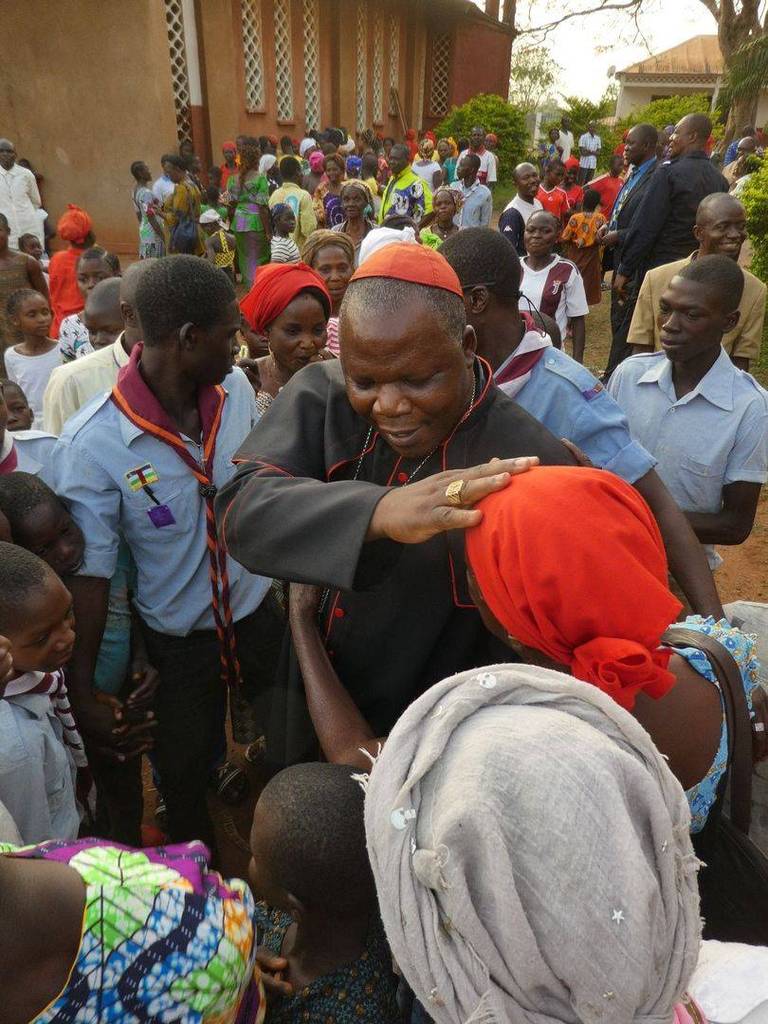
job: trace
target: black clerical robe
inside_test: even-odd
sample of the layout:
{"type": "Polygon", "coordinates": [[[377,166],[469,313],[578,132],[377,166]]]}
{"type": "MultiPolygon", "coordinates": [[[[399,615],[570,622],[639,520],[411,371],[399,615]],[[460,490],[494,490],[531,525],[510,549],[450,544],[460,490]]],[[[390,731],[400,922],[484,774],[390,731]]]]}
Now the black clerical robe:
{"type": "MultiPolygon", "coordinates": [[[[216,498],[219,529],[232,556],[253,572],[285,580],[320,584],[329,589],[320,615],[320,627],[330,659],[342,681],[377,735],[386,735],[408,704],[435,682],[465,669],[510,659],[510,652],[486,631],[466,589],[463,531],[452,531],[417,545],[402,545],[386,540],[365,543],[373,510],[388,488],[402,486],[421,460],[403,460],[373,431],[366,447],[370,424],[355,414],[346,397],[340,363],[335,360],[307,366],[285,386],[237,453],[238,471],[216,498]]],[[[477,360],[478,396],[470,414],[415,475],[414,482],[440,471],[472,467],[496,457],[539,456],[543,464],[574,464],[570,453],[549,431],[491,383],[488,365],[477,360]]],[[[288,639],[267,722],[268,760],[276,766],[317,758],[319,748],[309,717],[296,658],[288,639]]]]}

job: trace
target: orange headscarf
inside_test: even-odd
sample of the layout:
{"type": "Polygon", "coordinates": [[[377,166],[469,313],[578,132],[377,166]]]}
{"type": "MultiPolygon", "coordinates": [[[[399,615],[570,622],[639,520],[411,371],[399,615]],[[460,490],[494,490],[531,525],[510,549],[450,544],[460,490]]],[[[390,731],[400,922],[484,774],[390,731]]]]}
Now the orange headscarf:
{"type": "Polygon", "coordinates": [[[85,240],[92,229],[92,219],[86,211],[73,204],[68,204],[68,209],[59,219],[57,226],[57,233],[63,239],[71,242],[75,245],[81,245],[85,240]]]}
{"type": "Polygon", "coordinates": [[[405,133],[405,144],[409,149],[411,161],[415,159],[418,153],[417,134],[415,130],[416,129],[408,128],[405,133]]]}
{"type": "Polygon", "coordinates": [[[269,264],[259,269],[252,288],[240,303],[240,309],[254,331],[263,335],[265,328],[280,315],[299,293],[309,288],[318,292],[328,318],[332,303],[324,281],[316,272],[304,263],[291,263],[287,264],[269,264]]]}
{"type": "Polygon", "coordinates": [[[607,471],[570,467],[539,467],[514,478],[506,489],[489,496],[478,505],[484,515],[480,525],[466,532],[467,557],[487,606],[509,635],[569,667],[574,677],[593,684],[630,710],[639,691],[659,699],[674,685],[675,678],[668,670],[670,651],[659,650],[660,637],[682,608],[667,586],[667,559],[659,530],[649,507],[633,487],[607,471]]]}

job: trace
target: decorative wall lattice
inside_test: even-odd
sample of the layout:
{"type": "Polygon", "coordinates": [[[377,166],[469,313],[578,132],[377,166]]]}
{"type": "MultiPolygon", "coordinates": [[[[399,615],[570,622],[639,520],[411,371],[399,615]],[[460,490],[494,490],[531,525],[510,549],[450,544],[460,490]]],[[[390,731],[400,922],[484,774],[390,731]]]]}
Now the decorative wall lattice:
{"type": "Polygon", "coordinates": [[[368,16],[366,0],[358,0],[357,7],[356,56],[356,126],[358,131],[364,130],[367,126],[367,26],[368,16]]]}
{"type": "Polygon", "coordinates": [[[307,130],[320,129],[321,120],[320,113],[319,58],[320,41],[319,32],[319,7],[318,0],[304,0],[303,7],[304,69],[305,103],[305,118],[307,130]]]}
{"type": "Polygon", "coordinates": [[[400,43],[400,22],[399,15],[392,13],[390,23],[389,77],[389,113],[393,115],[397,113],[392,96],[391,89],[399,89],[399,65],[400,43]]]}
{"type": "Polygon", "coordinates": [[[414,126],[420,130],[423,124],[425,96],[426,74],[427,43],[426,32],[422,32],[417,41],[417,57],[416,61],[418,90],[416,108],[414,122],[414,126]]]}
{"type": "Polygon", "coordinates": [[[241,0],[241,18],[242,22],[245,96],[246,110],[251,111],[263,109],[265,105],[264,84],[264,68],[262,44],[262,23],[261,0],[241,0]]]}
{"type": "Polygon", "coordinates": [[[434,37],[432,45],[432,59],[430,97],[430,112],[432,116],[441,117],[447,113],[449,101],[449,82],[451,58],[451,34],[445,33],[434,37]]]}
{"type": "Polygon", "coordinates": [[[292,121],[294,115],[290,4],[289,0],[274,0],[275,72],[277,119],[284,121],[292,121]]]}
{"type": "Polygon", "coordinates": [[[372,78],[372,118],[375,123],[382,123],[384,118],[383,101],[383,74],[384,52],[384,24],[381,12],[377,9],[374,13],[373,38],[372,78]]]}
{"type": "Polygon", "coordinates": [[[191,140],[190,95],[184,32],[183,14],[181,0],[165,0],[165,10],[174,101],[178,141],[191,140]]]}

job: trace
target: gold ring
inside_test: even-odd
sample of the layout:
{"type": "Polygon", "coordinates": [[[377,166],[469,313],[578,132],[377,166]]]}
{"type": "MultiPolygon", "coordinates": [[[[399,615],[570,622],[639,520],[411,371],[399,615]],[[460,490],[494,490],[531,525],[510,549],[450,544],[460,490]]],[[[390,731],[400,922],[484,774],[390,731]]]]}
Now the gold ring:
{"type": "Polygon", "coordinates": [[[465,485],[465,480],[459,479],[450,483],[445,490],[445,496],[449,505],[460,506],[463,502],[462,496],[465,485]]]}

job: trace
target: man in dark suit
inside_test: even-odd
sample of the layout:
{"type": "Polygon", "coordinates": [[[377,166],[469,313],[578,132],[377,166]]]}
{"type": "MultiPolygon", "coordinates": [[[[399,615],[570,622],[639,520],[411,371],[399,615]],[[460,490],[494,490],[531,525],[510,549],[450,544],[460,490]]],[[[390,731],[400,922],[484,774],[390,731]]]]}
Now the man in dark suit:
{"type": "MultiPolygon", "coordinates": [[[[630,228],[658,164],[657,155],[658,131],[651,124],[640,124],[631,129],[626,140],[624,157],[629,169],[625,183],[615,202],[610,223],[603,231],[601,240],[604,246],[613,248],[613,266],[617,268],[621,266],[624,245],[630,228]]],[[[605,372],[606,380],[617,366],[631,351],[626,341],[639,285],[635,289],[628,289],[626,295],[622,296],[616,291],[612,291],[611,317],[612,342],[608,365],[605,372]]]]}

